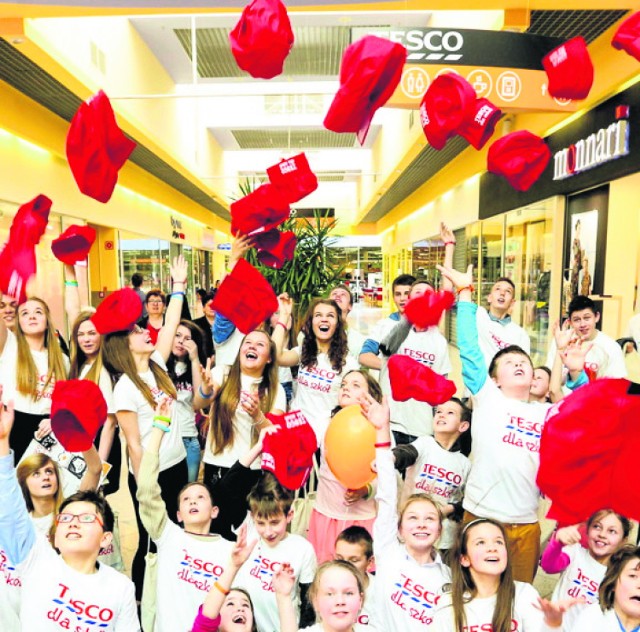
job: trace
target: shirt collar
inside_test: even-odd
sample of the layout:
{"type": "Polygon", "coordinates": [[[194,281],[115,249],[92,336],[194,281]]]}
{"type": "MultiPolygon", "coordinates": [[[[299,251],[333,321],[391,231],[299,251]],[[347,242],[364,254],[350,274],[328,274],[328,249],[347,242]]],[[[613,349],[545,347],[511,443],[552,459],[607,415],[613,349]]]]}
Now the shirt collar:
{"type": "Polygon", "coordinates": [[[507,314],[502,318],[497,317],[491,314],[491,312],[487,310],[487,313],[491,321],[496,322],[504,326],[505,326],[511,323],[511,316],[507,314]]]}

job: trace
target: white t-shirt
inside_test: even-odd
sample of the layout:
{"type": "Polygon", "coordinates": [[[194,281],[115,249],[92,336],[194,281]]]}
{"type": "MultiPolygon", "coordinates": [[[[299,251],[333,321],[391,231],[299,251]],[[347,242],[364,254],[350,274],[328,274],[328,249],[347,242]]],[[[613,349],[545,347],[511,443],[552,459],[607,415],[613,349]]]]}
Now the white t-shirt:
{"type": "MultiPolygon", "coordinates": [[[[180,383],[175,385],[177,390],[177,400],[175,405],[176,409],[177,420],[180,430],[181,437],[198,437],[198,432],[195,421],[195,412],[193,406],[193,401],[194,397],[192,383],[180,383]]],[[[177,376],[182,376],[187,370],[187,364],[184,362],[176,362],[175,371],[177,376]]]]}
{"type": "MultiPolygon", "coordinates": [[[[35,400],[29,396],[20,393],[17,389],[17,341],[15,336],[11,331],[7,331],[7,337],[0,361],[0,383],[3,387],[3,402],[13,400],[15,410],[25,413],[40,415],[49,414],[51,409],[51,399],[55,383],[53,378],[46,387],[48,368],[48,350],[37,351],[31,350],[38,376],[37,390],[38,396],[35,400]]],[[[63,355],[63,359],[67,374],[69,369],[69,359],[63,355]]]]}
{"type": "MultiPolygon", "coordinates": [[[[107,414],[114,414],[117,412],[115,406],[113,398],[113,385],[108,371],[102,366],[98,380],[98,385],[107,404],[107,414]]],[[[79,378],[84,379],[90,370],[92,365],[91,363],[85,362],[80,371],[79,378]]]]}
{"type": "Polygon", "coordinates": [[[64,629],[83,632],[87,630],[101,630],[105,632],[136,632],[140,630],[136,608],[134,584],[124,575],[101,563],[96,573],[84,574],[74,570],[59,557],[46,539],[37,534],[35,545],[19,568],[22,580],[23,596],[20,612],[21,632],[59,632],[64,629]]]}
{"type": "Polygon", "coordinates": [[[375,518],[376,514],[376,504],[373,498],[366,500],[362,499],[350,505],[345,504],[344,495],[347,490],[335,477],[328,465],[325,454],[325,448],[324,443],[322,446],[320,464],[318,476],[319,480],[315,505],[315,510],[325,516],[339,520],[365,520],[375,518]]]}
{"type": "Polygon", "coordinates": [[[21,588],[22,584],[20,576],[16,567],[12,564],[3,548],[0,546],[0,629],[4,632],[20,632],[20,621],[19,617],[21,588]]]}
{"type": "MultiPolygon", "coordinates": [[[[229,468],[240,458],[249,452],[253,444],[252,434],[254,422],[252,418],[239,403],[234,416],[234,442],[226,446],[222,453],[214,454],[210,444],[212,435],[211,428],[206,441],[203,459],[205,463],[221,467],[229,468]]],[[[256,378],[241,373],[241,390],[250,393],[257,393],[259,385],[262,381],[262,377],[256,378]]],[[[278,384],[272,410],[286,410],[286,395],[282,386],[278,384]]],[[[222,385],[226,378],[225,368],[217,366],[212,369],[212,378],[215,384],[222,385]]],[[[260,460],[256,459],[251,465],[251,469],[260,470],[260,460]]]]}
{"type": "Polygon", "coordinates": [[[450,571],[437,554],[433,562],[420,564],[410,556],[406,548],[398,539],[397,486],[391,450],[376,449],[376,462],[378,473],[378,488],[376,496],[378,503],[378,514],[374,524],[373,540],[376,563],[376,581],[374,587],[374,607],[370,621],[375,629],[387,631],[422,632],[432,624],[434,612],[442,593],[442,586],[449,582],[451,577],[450,571]]]}
{"type": "MultiPolygon", "coordinates": [[[[412,443],[418,452],[416,463],[407,470],[405,482],[410,489],[410,493],[426,493],[442,505],[459,503],[462,499],[465,485],[471,467],[471,463],[468,458],[459,452],[448,451],[440,446],[432,436],[420,437],[412,443]]],[[[457,523],[445,517],[443,521],[442,533],[438,542],[438,547],[442,549],[448,549],[452,547],[454,541],[457,523]]]]}
{"type": "MultiPolygon", "coordinates": [[[[375,592],[374,585],[375,587],[376,576],[369,573],[367,573],[368,583],[365,593],[365,600],[362,609],[358,616],[357,624],[361,626],[366,626],[366,632],[372,632],[374,629],[370,622],[373,617],[372,613],[375,608],[375,592]]],[[[356,631],[358,628],[356,625],[356,631]]]]}
{"type": "Polygon", "coordinates": [[[487,310],[483,307],[479,306],[476,312],[476,320],[478,332],[478,339],[479,345],[485,359],[487,368],[497,352],[506,347],[512,345],[516,345],[520,347],[529,355],[531,344],[529,336],[523,328],[512,321],[505,325],[491,319],[487,310]]]}
{"type": "Polygon", "coordinates": [[[552,601],[556,602],[564,599],[577,598],[584,600],[585,604],[579,604],[570,608],[563,616],[563,630],[570,630],[583,609],[589,604],[598,603],[599,596],[598,592],[600,584],[606,572],[606,566],[596,561],[580,543],[562,547],[562,552],[569,556],[571,562],[561,574],[552,596],[552,601]]]}
{"type": "Polygon", "coordinates": [[[598,602],[585,607],[579,614],[574,623],[569,627],[562,629],[571,632],[620,632],[621,628],[620,623],[614,610],[608,610],[603,613],[598,602]]]}
{"type": "Polygon", "coordinates": [[[239,352],[242,341],[245,335],[235,327],[232,333],[223,343],[214,343],[216,362],[216,367],[228,368],[234,363],[239,352]]]}
{"type": "MultiPolygon", "coordinates": [[[[122,375],[114,387],[114,400],[117,411],[129,411],[136,412],[142,449],[146,448],[151,435],[153,419],[155,412],[144,396],[127,375],[122,375]]],[[[161,444],[159,453],[160,465],[160,471],[166,470],[180,462],[187,457],[177,421],[177,406],[173,403],[171,415],[172,423],[161,444]]],[[[138,375],[150,387],[153,399],[157,402],[169,396],[158,387],[151,369],[138,375]]],[[[165,371],[166,367],[158,353],[154,353],[151,358],[165,371]]],[[[130,472],[134,471],[130,463],[130,472]]]]}
{"type": "Polygon", "coordinates": [[[463,508],[480,517],[490,517],[506,523],[526,524],[536,522],[539,497],[536,480],[539,463],[540,437],[546,416],[551,404],[525,402],[504,396],[492,379],[487,378],[478,393],[472,397],[473,404],[472,439],[472,466],[464,493],[463,508]]]}
{"type": "MultiPolygon", "coordinates": [[[[627,378],[627,371],[622,350],[615,340],[598,330],[593,341],[593,346],[587,354],[585,358],[585,368],[597,376],[598,379],[606,377],[613,378],[627,378]]],[[[557,347],[554,339],[552,339],[547,358],[546,365],[550,368],[552,368],[556,353],[557,347]]]]}
{"type": "MultiPolygon", "coordinates": [[[[388,359],[384,359],[380,377],[380,382],[383,392],[389,399],[391,419],[391,429],[415,436],[433,435],[433,407],[427,403],[411,399],[404,402],[397,401],[392,398],[387,363],[388,359]]],[[[417,332],[412,328],[407,336],[398,349],[397,354],[409,356],[438,373],[444,376],[452,371],[448,350],[448,343],[436,327],[431,327],[424,332],[417,332]]]]}
{"type": "Polygon", "coordinates": [[[363,345],[366,339],[365,336],[356,329],[350,326],[348,326],[346,331],[349,354],[359,365],[359,356],[363,345]]]}
{"type": "Polygon", "coordinates": [[[157,614],[154,628],[155,632],[174,632],[185,629],[195,618],[199,607],[203,602],[208,592],[224,571],[229,561],[233,544],[218,535],[202,536],[191,536],[171,521],[167,519],[163,532],[156,542],[158,548],[157,571],[157,614]]]}
{"type": "Polygon", "coordinates": [[[237,573],[234,585],[245,589],[251,596],[253,604],[255,621],[260,632],[279,632],[280,628],[278,609],[272,582],[274,572],[284,563],[290,564],[294,572],[295,580],[293,595],[294,609],[299,612],[300,606],[299,584],[311,584],[315,574],[317,563],[313,547],[304,537],[293,534],[289,534],[274,547],[269,547],[260,539],[255,546],[249,558],[237,573]]]}
{"type": "MultiPolygon", "coordinates": [[[[300,632],[324,632],[324,629],[321,623],[317,623],[312,626],[301,629],[300,632]]],[[[352,628],[354,632],[372,632],[372,628],[370,626],[357,623],[352,628]]]]}
{"type": "MultiPolygon", "coordinates": [[[[321,444],[326,430],[326,425],[333,409],[338,403],[338,395],[343,376],[348,372],[359,368],[359,364],[351,356],[347,356],[345,365],[340,372],[334,370],[327,354],[318,353],[316,365],[309,367],[299,366],[297,381],[297,390],[290,407],[291,410],[300,410],[313,428],[319,445],[321,444]]],[[[301,347],[297,347],[292,350],[300,357],[301,347]]]]}
{"type": "MultiPolygon", "coordinates": [[[[537,602],[539,595],[532,585],[515,581],[515,595],[511,630],[519,632],[539,632],[556,629],[545,626],[543,613],[534,606],[537,602]]],[[[491,624],[496,604],[496,595],[485,598],[475,598],[465,604],[466,625],[463,629],[470,632],[479,632],[493,629],[491,624]]],[[[455,632],[454,617],[450,593],[446,593],[442,598],[435,615],[433,632],[455,632]]]]}

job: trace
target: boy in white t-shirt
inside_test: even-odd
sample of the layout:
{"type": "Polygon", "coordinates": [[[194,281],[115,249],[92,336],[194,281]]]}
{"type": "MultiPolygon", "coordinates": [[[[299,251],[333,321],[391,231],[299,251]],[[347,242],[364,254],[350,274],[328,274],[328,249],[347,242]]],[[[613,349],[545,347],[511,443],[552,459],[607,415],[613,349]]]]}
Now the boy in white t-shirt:
{"type": "Polygon", "coordinates": [[[497,519],[505,524],[511,547],[511,558],[514,580],[528,582],[533,581],[540,554],[540,526],[538,520],[539,491],[536,485],[536,478],[539,465],[540,438],[546,415],[551,405],[529,401],[533,375],[533,365],[527,353],[517,346],[509,346],[496,353],[487,371],[484,357],[479,346],[476,316],[476,306],[472,301],[472,265],[465,273],[439,266],[442,273],[449,278],[457,289],[459,298],[457,309],[457,336],[465,384],[472,394],[473,408],[472,438],[473,442],[473,465],[467,482],[463,504],[465,510],[464,523],[479,517],[497,519]]]}
{"type": "Polygon", "coordinates": [[[13,408],[11,403],[0,411],[0,544],[20,573],[22,588],[20,615],[21,632],[58,632],[63,629],[81,631],[99,629],[108,632],[138,632],[140,628],[136,610],[134,585],[128,578],[117,571],[97,561],[100,550],[111,543],[114,518],[108,503],[94,492],[79,492],[63,501],[56,519],[54,550],[45,537],[37,534],[28,513],[14,472],[13,455],[9,448],[9,436],[13,421],[13,408]]]}
{"type": "MultiPolygon", "coordinates": [[[[387,366],[388,359],[392,354],[407,355],[445,377],[452,369],[450,361],[447,341],[435,325],[425,329],[410,325],[406,318],[402,318],[381,343],[380,348],[384,359],[379,381],[383,392],[388,398],[391,414],[391,427],[395,441],[399,445],[413,442],[419,437],[433,434],[433,409],[430,404],[412,399],[402,402],[393,399],[387,366]]],[[[432,286],[423,280],[418,280],[413,283],[409,295],[409,300],[414,299],[434,290],[432,286]]]]}
{"type": "MultiPolygon", "coordinates": [[[[157,546],[158,555],[157,562],[156,610],[153,631],[158,632],[171,632],[182,629],[187,621],[192,621],[210,589],[223,573],[229,561],[233,544],[219,535],[210,533],[211,521],[218,515],[218,508],[214,504],[210,491],[205,485],[195,482],[189,483],[179,492],[177,520],[183,524],[183,529],[170,520],[158,485],[160,445],[170,425],[156,417],[149,441],[142,457],[138,479],[137,498],[139,502],[141,519],[147,531],[157,546]]],[[[165,408],[158,408],[158,416],[170,419],[165,408]]]]}
{"type": "Polygon", "coordinates": [[[487,298],[488,308],[478,307],[476,314],[476,320],[478,332],[478,340],[487,368],[497,352],[511,345],[517,345],[528,354],[530,353],[530,337],[523,328],[512,321],[510,313],[516,301],[515,295],[516,291],[514,282],[507,277],[500,277],[493,285],[487,298]]]}
{"type": "Polygon", "coordinates": [[[368,571],[374,566],[373,539],[369,532],[362,526],[353,525],[343,530],[337,537],[335,545],[335,559],[350,562],[360,571],[364,579],[365,595],[364,603],[358,617],[357,623],[364,626],[369,626],[370,615],[375,606],[373,597],[375,576],[368,571]]]}
{"type": "MultiPolygon", "coordinates": [[[[606,377],[613,378],[627,378],[627,371],[622,350],[615,340],[597,329],[596,326],[600,319],[600,315],[593,300],[585,296],[579,295],[572,299],[568,307],[569,323],[572,330],[579,339],[592,345],[586,356],[584,368],[588,381],[606,377]]],[[[550,345],[546,365],[552,369],[558,346],[555,338],[550,345]]]]}
{"type": "Polygon", "coordinates": [[[422,436],[411,444],[397,446],[393,451],[396,467],[401,471],[407,469],[403,496],[421,492],[426,493],[439,503],[443,516],[442,532],[438,541],[438,549],[447,562],[446,553],[453,545],[457,526],[462,518],[462,503],[464,487],[472,465],[466,455],[469,451],[469,441],[464,441],[470,427],[472,412],[460,399],[454,397],[436,407],[434,417],[434,436],[422,436]]]}
{"type": "Polygon", "coordinates": [[[236,576],[235,585],[244,589],[251,595],[258,632],[279,632],[280,626],[277,603],[272,581],[275,571],[286,563],[292,568],[295,578],[293,598],[296,611],[300,612],[300,628],[310,625],[316,618],[307,600],[308,589],[313,580],[317,565],[315,553],[311,544],[304,537],[286,532],[293,516],[292,508],[293,494],[280,485],[271,473],[265,472],[248,496],[250,511],[259,539],[247,561],[240,569],[236,576]]]}

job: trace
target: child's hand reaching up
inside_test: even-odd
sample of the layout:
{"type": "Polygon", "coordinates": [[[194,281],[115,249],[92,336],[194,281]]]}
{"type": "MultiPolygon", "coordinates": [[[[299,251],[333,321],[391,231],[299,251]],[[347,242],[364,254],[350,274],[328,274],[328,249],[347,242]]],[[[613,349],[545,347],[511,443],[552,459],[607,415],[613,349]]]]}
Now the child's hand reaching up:
{"type": "Polygon", "coordinates": [[[294,571],[290,564],[284,563],[274,574],[272,584],[275,592],[277,596],[285,597],[289,597],[293,589],[295,582],[295,578],[294,571]]]}
{"type": "Polygon", "coordinates": [[[581,541],[581,534],[579,530],[578,525],[574,525],[557,529],[555,536],[556,540],[565,546],[566,546],[578,543],[581,541]]]}
{"type": "Polygon", "coordinates": [[[361,397],[360,402],[361,409],[363,414],[372,425],[378,430],[382,430],[389,427],[390,419],[389,405],[385,397],[380,404],[372,396],[367,393],[361,397]]]}
{"type": "Polygon", "coordinates": [[[438,265],[436,267],[445,278],[449,279],[456,288],[463,288],[471,286],[473,282],[473,266],[471,263],[468,267],[466,272],[461,272],[449,267],[438,265]]]}
{"type": "Polygon", "coordinates": [[[244,564],[249,557],[253,549],[257,542],[255,539],[248,543],[247,540],[247,527],[246,523],[243,523],[237,533],[237,539],[231,552],[231,563],[237,570],[244,564]]]}

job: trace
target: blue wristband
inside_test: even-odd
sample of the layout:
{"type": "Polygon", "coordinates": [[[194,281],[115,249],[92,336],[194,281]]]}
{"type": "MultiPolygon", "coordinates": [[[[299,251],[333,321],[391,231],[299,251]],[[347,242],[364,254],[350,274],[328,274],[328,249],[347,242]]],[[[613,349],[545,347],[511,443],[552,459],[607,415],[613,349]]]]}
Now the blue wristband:
{"type": "Polygon", "coordinates": [[[202,389],[202,385],[199,385],[198,391],[200,395],[203,399],[209,399],[213,396],[213,392],[206,395],[202,389]]]}
{"type": "Polygon", "coordinates": [[[172,298],[174,296],[180,296],[185,297],[185,292],[181,291],[177,291],[179,292],[172,292],[171,294],[172,298]]]}
{"type": "Polygon", "coordinates": [[[153,421],[152,426],[161,430],[166,433],[167,431],[168,433],[170,429],[170,425],[159,422],[153,421]]]}

